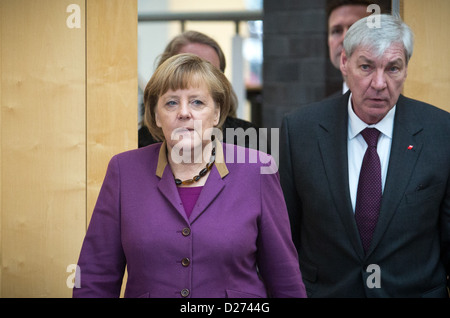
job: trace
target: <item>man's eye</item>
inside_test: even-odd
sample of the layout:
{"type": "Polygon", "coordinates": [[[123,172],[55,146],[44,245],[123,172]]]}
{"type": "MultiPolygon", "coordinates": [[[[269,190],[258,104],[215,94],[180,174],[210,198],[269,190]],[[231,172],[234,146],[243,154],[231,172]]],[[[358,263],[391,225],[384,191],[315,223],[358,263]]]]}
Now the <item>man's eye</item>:
{"type": "Polygon", "coordinates": [[[335,27],[331,29],[330,34],[333,35],[339,35],[343,33],[343,28],[341,27],[335,27]]]}
{"type": "Polygon", "coordinates": [[[365,71],[369,70],[370,68],[370,66],[366,64],[362,65],[361,64],[361,69],[365,71]]]}
{"type": "Polygon", "coordinates": [[[400,69],[399,67],[395,66],[394,66],[390,68],[390,71],[394,73],[398,72],[400,69]]]}

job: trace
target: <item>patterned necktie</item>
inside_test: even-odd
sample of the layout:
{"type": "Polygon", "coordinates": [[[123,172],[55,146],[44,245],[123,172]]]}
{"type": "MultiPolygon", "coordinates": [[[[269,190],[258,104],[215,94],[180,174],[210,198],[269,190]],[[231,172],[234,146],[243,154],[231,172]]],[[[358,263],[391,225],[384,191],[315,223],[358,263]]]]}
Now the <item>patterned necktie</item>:
{"type": "Polygon", "coordinates": [[[360,173],[358,185],[355,212],[355,217],[363,246],[367,253],[377,221],[381,204],[382,194],[381,167],[380,160],[377,151],[377,143],[380,132],[374,128],[366,128],[361,133],[365,140],[368,146],[364,156],[360,173]]]}

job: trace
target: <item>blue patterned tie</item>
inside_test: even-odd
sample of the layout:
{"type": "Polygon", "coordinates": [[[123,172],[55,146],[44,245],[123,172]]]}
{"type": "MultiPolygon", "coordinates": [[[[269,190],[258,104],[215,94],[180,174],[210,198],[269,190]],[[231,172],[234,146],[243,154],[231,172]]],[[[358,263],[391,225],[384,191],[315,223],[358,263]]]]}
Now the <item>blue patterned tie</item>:
{"type": "Polygon", "coordinates": [[[355,212],[355,217],[363,246],[366,253],[371,243],[373,233],[377,222],[381,203],[382,195],[381,166],[379,157],[377,153],[377,143],[380,132],[374,128],[366,128],[361,133],[367,143],[368,147],[364,156],[361,168],[358,185],[355,212]]]}

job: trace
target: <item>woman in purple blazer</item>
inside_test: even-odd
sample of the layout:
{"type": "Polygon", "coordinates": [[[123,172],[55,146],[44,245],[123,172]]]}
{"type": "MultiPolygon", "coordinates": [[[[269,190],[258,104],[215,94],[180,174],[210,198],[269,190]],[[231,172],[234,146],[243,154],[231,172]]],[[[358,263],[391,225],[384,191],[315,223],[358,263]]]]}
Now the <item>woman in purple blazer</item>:
{"type": "Polygon", "coordinates": [[[81,286],[73,290],[73,297],[119,297],[125,268],[128,274],[125,297],[194,297],[198,298],[306,297],[295,248],[291,239],[290,225],[275,163],[271,157],[256,150],[220,143],[220,128],[230,109],[231,85],[221,71],[204,60],[192,54],[182,54],[170,58],[159,67],[148,83],[144,95],[145,121],[151,133],[163,142],[116,155],[111,159],[80,254],[78,277],[81,286]]]}

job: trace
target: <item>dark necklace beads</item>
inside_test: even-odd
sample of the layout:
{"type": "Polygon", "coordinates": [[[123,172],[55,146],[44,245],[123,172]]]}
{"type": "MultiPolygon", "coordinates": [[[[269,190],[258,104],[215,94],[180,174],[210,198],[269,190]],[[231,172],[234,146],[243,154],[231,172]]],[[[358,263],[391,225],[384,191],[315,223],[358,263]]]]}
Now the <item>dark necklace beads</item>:
{"type": "Polygon", "coordinates": [[[189,185],[195,183],[193,182],[197,182],[209,172],[214,164],[215,160],[215,147],[212,148],[212,149],[210,161],[206,164],[205,168],[202,169],[199,173],[199,174],[190,179],[182,181],[182,180],[175,178],[175,182],[177,186],[184,185],[189,185]]]}

